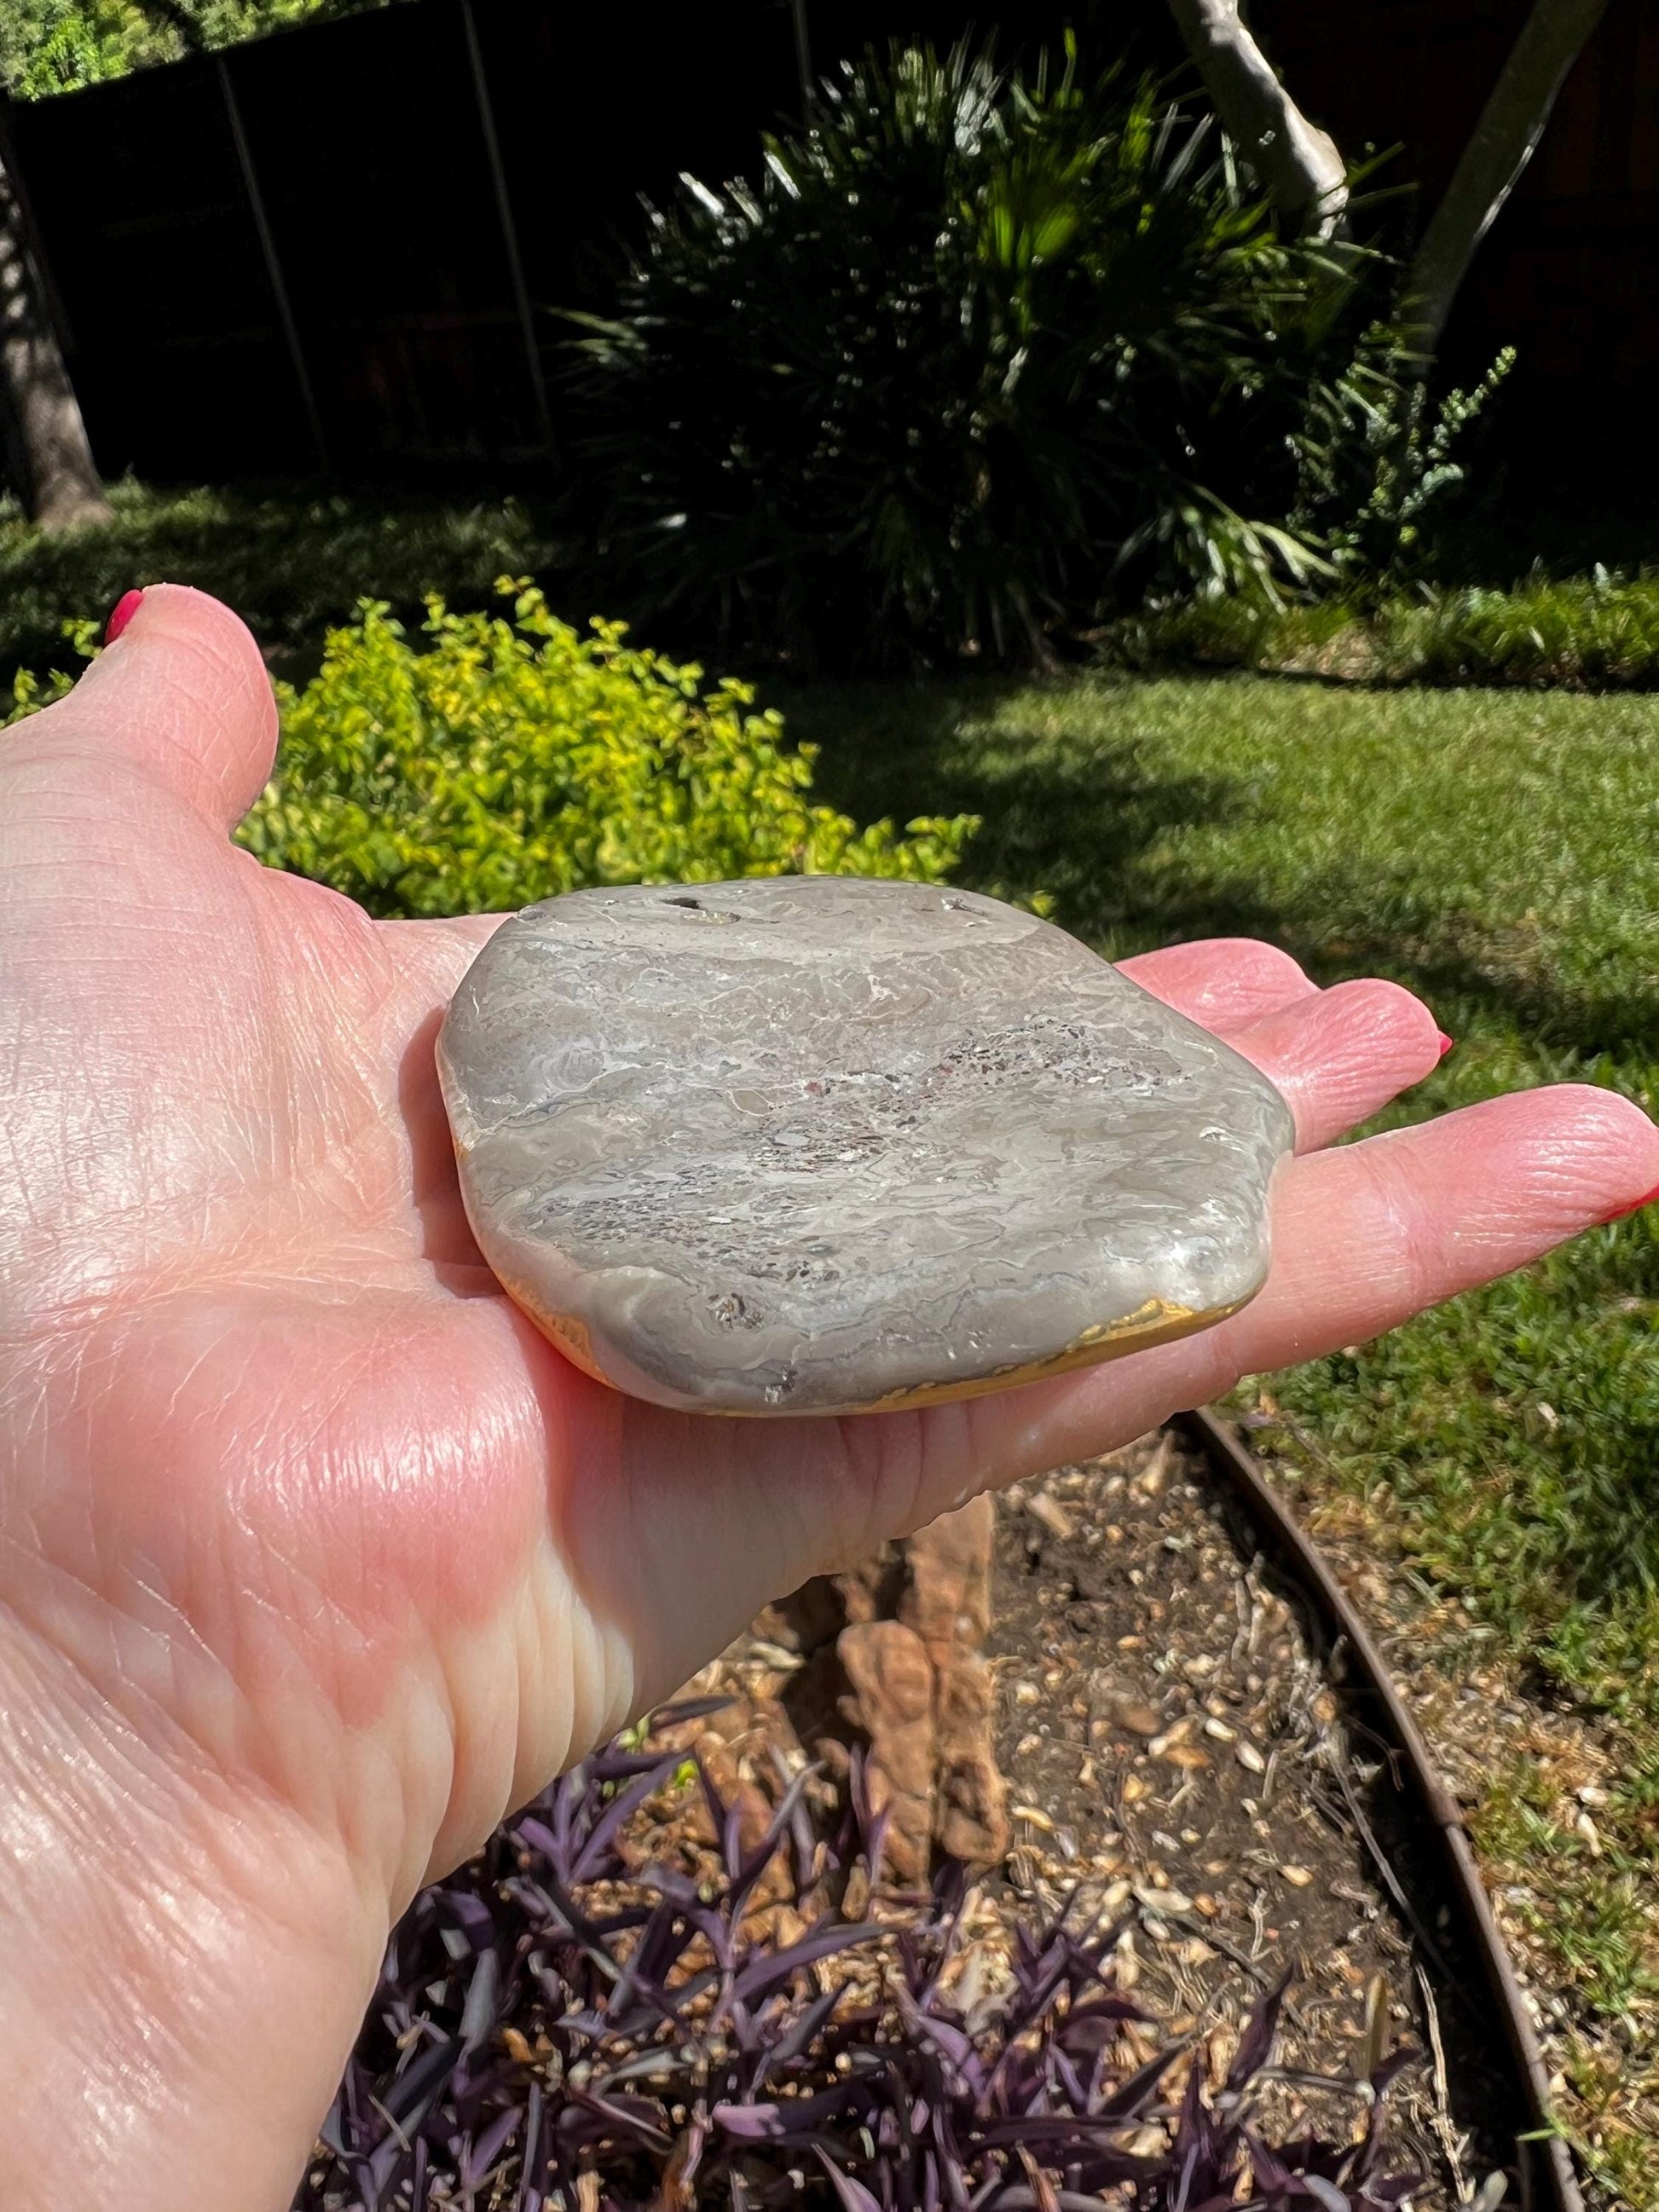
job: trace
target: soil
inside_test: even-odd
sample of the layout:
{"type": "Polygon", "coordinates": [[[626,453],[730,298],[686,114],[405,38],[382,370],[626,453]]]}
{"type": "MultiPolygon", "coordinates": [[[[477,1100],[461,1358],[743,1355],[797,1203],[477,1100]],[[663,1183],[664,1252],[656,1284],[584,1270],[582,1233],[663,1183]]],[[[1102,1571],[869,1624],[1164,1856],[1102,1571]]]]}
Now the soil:
{"type": "MultiPolygon", "coordinates": [[[[1417,1849],[1384,1761],[1356,1732],[1294,1592],[1274,1588],[1261,1566],[1253,1531],[1201,1459],[1165,1432],[1099,1462],[1015,1488],[1000,1501],[990,1650],[999,1671],[997,1755],[1009,1781],[1016,1841],[1007,1865],[1011,1889],[1045,1906],[1072,1885],[1139,1907],[1132,1971],[1154,2009],[1200,2033],[1233,2021],[1288,1968],[1296,1973],[1279,2063],[1288,2075],[1356,2074],[1383,1992],[1390,2044],[1408,2038],[1426,2053],[1393,2093],[1396,2129],[1434,2185],[1414,2202],[1458,2203],[1504,2162],[1507,2072],[1492,2042],[1488,2004],[1442,1915],[1436,1874],[1417,1849]]],[[[1298,2090],[1312,2118],[1329,2123],[1331,2094],[1304,2083],[1298,2090]]]]}
{"type": "MultiPolygon", "coordinates": [[[[1385,1490],[1362,1499],[1323,1474],[1319,1442],[1286,1418],[1264,1388],[1241,1424],[1255,1450],[1272,1453],[1267,1466],[1367,1623],[1450,1791],[1468,1809],[1492,1903],[1550,2070],[1550,2094],[1571,2135],[1595,2152],[1652,2140],[1659,2097],[1659,1898],[1635,1875],[1628,1893],[1641,1915],[1633,1940],[1650,1967],[1622,2003],[1612,2005],[1595,1991],[1592,1971],[1567,1959],[1551,1899],[1553,1868],[1532,1850],[1525,1827],[1490,1826],[1492,1801],[1527,1776],[1549,1829],[1575,1837],[1591,1859],[1620,1847],[1601,1834],[1601,1808],[1639,1765],[1643,1748],[1613,1714],[1574,1699],[1550,1678],[1494,1653],[1495,1632],[1413,1573],[1400,1514],[1385,1490]]],[[[1583,2176],[1585,2201],[1598,2212],[1628,2212],[1629,2198],[1608,2173],[1583,2176]]]]}

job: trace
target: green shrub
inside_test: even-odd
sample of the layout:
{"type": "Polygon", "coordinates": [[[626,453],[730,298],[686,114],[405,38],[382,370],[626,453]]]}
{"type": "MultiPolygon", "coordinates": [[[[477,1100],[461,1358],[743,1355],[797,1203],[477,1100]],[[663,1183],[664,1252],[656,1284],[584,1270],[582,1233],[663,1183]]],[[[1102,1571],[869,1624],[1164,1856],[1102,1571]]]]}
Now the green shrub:
{"type": "Polygon", "coordinates": [[[1592,577],[1560,581],[1530,578],[1509,589],[1425,587],[1373,602],[1338,597],[1308,605],[1273,605],[1234,598],[1179,602],[1153,609],[1115,625],[1102,643],[1106,659],[1140,670],[1183,665],[1323,675],[1394,684],[1457,684],[1591,690],[1659,688],[1659,575],[1620,578],[1599,568],[1592,577]]]}
{"type": "MultiPolygon", "coordinates": [[[[382,602],[362,601],[356,622],[329,632],[319,673],[301,690],[278,684],[283,728],[276,774],[236,834],[263,862],[331,885],[383,917],[507,909],[586,885],[818,872],[943,882],[977,825],[974,816],[915,818],[902,836],[884,819],[866,828],[811,797],[815,746],[789,747],[777,711],[752,712],[752,689],[732,678],[705,685],[702,669],[626,645],[623,625],[596,620],[586,638],[550,614],[539,591],[523,578],[497,585],[513,601],[512,617],[450,611],[435,594],[428,600],[428,650],[418,650],[382,602]]],[[[9,724],[63,696],[71,680],[59,672],[44,682],[25,671],[16,678],[9,724]]],[[[97,628],[88,620],[64,626],[76,652],[91,655],[97,628]]]]}
{"type": "Polygon", "coordinates": [[[366,602],[356,623],[330,633],[320,672],[299,693],[284,689],[283,742],[276,775],[238,834],[258,858],[334,886],[382,916],[506,908],[589,884],[811,872],[944,880],[974,826],[970,817],[915,820],[902,837],[886,821],[866,829],[811,798],[812,750],[787,748],[778,714],[750,712],[751,690],[732,679],[704,686],[702,671],[626,645],[622,625],[596,622],[586,638],[550,615],[538,590],[517,584],[512,617],[453,613],[434,598],[426,626],[430,647],[418,651],[381,605],[366,602]]]}
{"type": "MultiPolygon", "coordinates": [[[[1303,581],[1321,566],[1312,548],[1281,525],[1299,495],[1310,386],[1353,362],[1359,296],[1375,258],[1281,235],[1270,208],[1244,193],[1209,118],[1159,94],[1065,70],[1018,80],[960,45],[945,58],[903,46],[842,68],[807,128],[769,139],[759,185],[688,186],[628,276],[610,319],[586,319],[568,376],[585,477],[599,489],[592,526],[632,604],[680,611],[696,633],[785,651],[803,665],[956,653],[1042,657],[1049,629],[1085,627],[1155,582],[1209,592],[1303,581]]],[[[1388,386],[1385,362],[1368,368],[1368,404],[1388,386]]]]}
{"type": "Polygon", "coordinates": [[[1390,605],[1380,627],[1379,646],[1383,673],[1394,680],[1432,683],[1483,683],[1583,689],[1651,688],[1659,684],[1659,574],[1622,579],[1599,568],[1590,578],[1568,580],[1529,580],[1508,591],[1469,588],[1427,592],[1390,605]]]}
{"type": "Polygon", "coordinates": [[[204,46],[211,49],[234,44],[315,14],[342,14],[367,0],[190,0],[189,6],[146,4],[146,0],[8,0],[0,11],[0,88],[19,98],[34,99],[123,76],[133,70],[180,58],[204,46]]]}
{"type": "Polygon", "coordinates": [[[1397,328],[1381,321],[1363,332],[1351,360],[1340,371],[1313,381],[1296,441],[1301,478],[1290,520],[1295,531],[1318,546],[1346,588],[1376,599],[1422,573],[1434,550],[1429,527],[1444,519],[1437,512],[1466,478],[1467,441],[1516,365],[1514,349],[1503,349],[1474,386],[1434,393],[1423,378],[1421,361],[1397,328]]]}

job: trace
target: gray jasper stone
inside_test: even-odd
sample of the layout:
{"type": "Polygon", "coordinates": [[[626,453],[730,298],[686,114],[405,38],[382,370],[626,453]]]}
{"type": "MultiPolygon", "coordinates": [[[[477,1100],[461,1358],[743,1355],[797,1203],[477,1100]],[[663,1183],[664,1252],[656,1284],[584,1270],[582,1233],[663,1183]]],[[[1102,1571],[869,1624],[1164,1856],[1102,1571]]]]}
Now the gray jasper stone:
{"type": "Polygon", "coordinates": [[[467,1211],[484,1257],[519,1304],[580,1364],[626,1392],[673,1407],[758,1414],[862,1410],[994,1388],[1201,1328],[1247,1302],[1267,1272],[1268,1178],[1292,1141],[1290,1110],[1261,1074],[1057,927],[987,896],[917,884],[822,877],[585,890],[529,908],[500,928],[462,980],[442,1027],[437,1057],[467,1211]]]}

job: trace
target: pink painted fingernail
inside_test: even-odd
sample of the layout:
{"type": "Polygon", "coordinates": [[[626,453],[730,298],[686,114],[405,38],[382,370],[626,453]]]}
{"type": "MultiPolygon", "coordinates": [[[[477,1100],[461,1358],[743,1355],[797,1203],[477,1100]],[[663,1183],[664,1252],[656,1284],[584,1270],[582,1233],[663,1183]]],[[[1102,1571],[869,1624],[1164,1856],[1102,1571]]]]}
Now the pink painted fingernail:
{"type": "Polygon", "coordinates": [[[1438,1056],[1442,1061],[1454,1049],[1455,1040],[1443,1031],[1437,1031],[1439,1052],[1438,1056]]]}
{"type": "Polygon", "coordinates": [[[108,620],[104,640],[106,646],[113,644],[126,629],[141,603],[143,595],[142,589],[131,589],[124,594],[117,603],[108,620]]]}
{"type": "Polygon", "coordinates": [[[1659,1199],[1659,1184],[1656,1186],[1626,1205],[1616,1209],[1603,1218],[1605,1223],[1615,1222],[1638,1212],[1659,1199]]]}

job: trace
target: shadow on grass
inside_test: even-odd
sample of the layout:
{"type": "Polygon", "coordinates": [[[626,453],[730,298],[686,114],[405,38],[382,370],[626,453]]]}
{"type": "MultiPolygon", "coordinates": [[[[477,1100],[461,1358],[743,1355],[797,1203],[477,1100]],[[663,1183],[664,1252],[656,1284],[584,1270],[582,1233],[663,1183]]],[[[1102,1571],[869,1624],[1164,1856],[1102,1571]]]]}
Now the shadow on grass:
{"type": "Polygon", "coordinates": [[[113,522],[46,538],[17,520],[0,520],[0,684],[25,665],[38,672],[78,665],[63,631],[66,621],[101,621],[126,589],[162,580],[188,583],[222,599],[247,621],[276,672],[300,681],[315,670],[325,629],[349,617],[360,595],[386,599],[404,619],[421,619],[422,593],[436,590],[458,607],[488,605],[501,574],[549,575],[565,562],[545,508],[486,491],[441,499],[377,488],[358,491],[292,485],[157,491],[128,483],[113,488],[113,522]]]}
{"type": "Polygon", "coordinates": [[[1127,720],[1121,731],[1059,743],[1041,726],[981,728],[1013,696],[1040,708],[1042,691],[1028,679],[985,678],[908,689],[873,684],[797,690],[768,687],[768,700],[782,707],[792,738],[822,746],[814,780],[823,797],[861,819],[888,814],[902,823],[920,814],[971,812],[982,817],[961,871],[969,885],[1018,899],[1044,890],[1055,901],[1055,920],[1084,939],[1123,951],[1203,934],[1271,933],[1282,920],[1271,904],[1241,889],[1219,900],[1158,864],[1155,848],[1168,831],[1243,817],[1251,803],[1244,778],[1181,771],[1127,720]]]}
{"type": "MultiPolygon", "coordinates": [[[[1650,966],[1620,955],[1562,966],[1532,920],[1500,925],[1445,909],[1430,884],[1413,888],[1393,868],[1356,850],[1350,862],[1312,867],[1211,864],[1200,871],[1174,835],[1188,829],[1232,830],[1265,853],[1284,803],[1265,803],[1250,773],[1195,772],[1171,760],[1170,745],[1137,724],[1135,678],[1116,688],[1098,675],[1091,680],[1102,708],[1090,731],[1043,726],[1042,689],[1028,678],[969,678],[953,683],[767,689],[794,739],[821,745],[815,781],[823,795],[860,819],[969,811],[983,817],[961,872],[971,886],[1017,898],[1047,890],[1060,924],[1114,956],[1210,935],[1264,937],[1285,949],[1322,984],[1355,975],[1385,975],[1468,1021],[1486,1015],[1541,1048],[1583,1056],[1659,1058],[1659,981],[1650,966]]],[[[1285,822],[1284,845],[1296,846],[1297,826],[1285,822]]]]}

